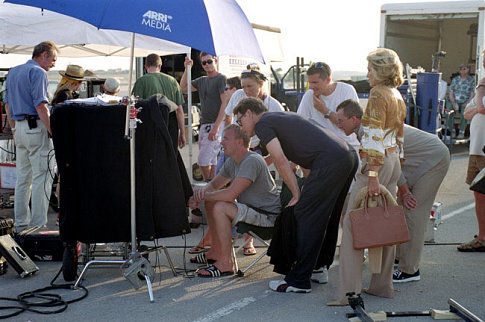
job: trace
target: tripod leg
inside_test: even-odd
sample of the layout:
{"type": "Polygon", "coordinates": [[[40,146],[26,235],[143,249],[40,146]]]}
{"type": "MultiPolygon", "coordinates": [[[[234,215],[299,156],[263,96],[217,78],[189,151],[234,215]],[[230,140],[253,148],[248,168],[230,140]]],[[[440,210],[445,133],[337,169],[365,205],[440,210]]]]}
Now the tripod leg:
{"type": "Polygon", "coordinates": [[[150,301],[150,303],[154,303],[154,299],[153,295],[152,286],[150,279],[150,278],[146,273],[144,276],[146,280],[148,290],[150,301]]]}
{"type": "Polygon", "coordinates": [[[163,249],[167,258],[168,262],[174,276],[177,276],[177,273],[175,269],[174,265],[172,261],[169,253],[166,247],[164,246],[162,246],[163,249]]]}

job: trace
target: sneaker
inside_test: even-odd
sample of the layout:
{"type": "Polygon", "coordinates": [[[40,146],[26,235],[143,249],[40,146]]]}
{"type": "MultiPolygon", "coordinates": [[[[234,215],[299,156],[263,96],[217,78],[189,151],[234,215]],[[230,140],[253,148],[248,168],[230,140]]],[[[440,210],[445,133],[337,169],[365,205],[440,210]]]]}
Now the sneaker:
{"type": "Polygon", "coordinates": [[[269,282],[269,288],[274,291],[278,292],[289,293],[287,292],[304,293],[310,293],[312,289],[303,289],[291,286],[286,283],[286,281],[282,280],[274,280],[269,282]]]}
{"type": "Polygon", "coordinates": [[[320,267],[319,269],[315,270],[313,270],[311,277],[311,281],[321,284],[326,284],[328,281],[328,272],[327,267],[320,267]]]}
{"type": "Polygon", "coordinates": [[[413,274],[409,274],[405,273],[398,269],[396,269],[393,274],[393,282],[398,283],[402,283],[414,281],[419,281],[420,279],[420,274],[419,270],[413,274]]]}

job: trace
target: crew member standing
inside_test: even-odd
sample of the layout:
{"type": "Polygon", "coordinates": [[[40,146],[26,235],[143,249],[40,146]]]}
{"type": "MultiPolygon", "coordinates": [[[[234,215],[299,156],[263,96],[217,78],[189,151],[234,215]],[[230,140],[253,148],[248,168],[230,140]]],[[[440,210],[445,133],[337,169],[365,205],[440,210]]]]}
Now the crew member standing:
{"type": "Polygon", "coordinates": [[[14,211],[15,215],[15,231],[19,232],[27,228],[44,226],[47,222],[47,213],[52,183],[52,178],[48,173],[48,155],[53,146],[49,136],[51,132],[48,105],[48,80],[47,73],[55,64],[59,50],[53,42],[47,41],[39,44],[34,47],[32,59],[24,64],[13,68],[9,71],[6,84],[5,99],[10,118],[9,120],[16,144],[16,157],[17,179],[15,189],[14,211]],[[28,206],[31,197],[31,210],[28,206]]]}
{"type": "MultiPolygon", "coordinates": [[[[223,105],[226,80],[225,76],[217,72],[215,65],[217,59],[208,53],[201,52],[199,56],[203,68],[207,75],[198,78],[192,81],[191,87],[190,91],[198,91],[201,104],[201,123],[198,142],[199,148],[198,164],[202,172],[205,181],[214,177],[218,154],[220,149],[221,133],[218,131],[225,115],[223,105]]],[[[180,82],[181,87],[183,91],[188,91],[187,70],[192,65],[193,61],[186,57],[185,62],[185,70],[180,82]]]]}
{"type": "Polygon", "coordinates": [[[180,88],[180,87],[176,80],[171,76],[161,72],[162,62],[161,58],[156,54],[150,54],[146,57],[145,66],[147,73],[136,81],[133,88],[133,94],[143,99],[147,99],[151,96],[157,94],[162,94],[178,106],[176,113],[177,121],[179,129],[179,136],[178,140],[179,148],[183,148],[185,146],[186,142],[184,126],[184,114],[182,106],[184,102],[180,88]]]}

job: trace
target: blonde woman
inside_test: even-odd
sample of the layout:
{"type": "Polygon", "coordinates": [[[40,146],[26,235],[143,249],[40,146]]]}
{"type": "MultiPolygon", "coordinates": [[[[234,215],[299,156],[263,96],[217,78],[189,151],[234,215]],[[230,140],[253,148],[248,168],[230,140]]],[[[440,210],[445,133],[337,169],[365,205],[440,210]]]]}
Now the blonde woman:
{"type": "MultiPolygon", "coordinates": [[[[379,184],[384,185],[396,198],[397,181],[401,173],[400,160],[402,156],[403,132],[403,125],[406,114],[406,107],[401,95],[396,88],[402,84],[402,64],[397,54],[392,50],[381,48],[367,55],[368,65],[368,75],[369,82],[372,87],[368,103],[362,119],[363,134],[361,140],[362,169],[356,176],[356,181],[351,191],[349,202],[349,209],[343,220],[343,235],[340,250],[340,263],[339,267],[340,281],[337,301],[328,303],[330,305],[348,305],[345,293],[349,292],[362,293],[362,278],[363,250],[357,250],[353,248],[353,240],[350,223],[349,213],[355,203],[357,194],[363,187],[367,187],[369,196],[374,198],[380,194],[379,184]]],[[[393,267],[395,252],[395,246],[383,247],[380,273],[372,275],[370,286],[365,292],[376,296],[392,298],[394,292],[392,283],[393,267]]]]}
{"type": "Polygon", "coordinates": [[[84,70],[81,66],[75,65],[68,65],[65,71],[59,71],[59,74],[63,77],[59,83],[51,103],[52,106],[63,103],[66,99],[67,100],[75,98],[72,94],[79,89],[81,85],[84,80],[84,70]]]}

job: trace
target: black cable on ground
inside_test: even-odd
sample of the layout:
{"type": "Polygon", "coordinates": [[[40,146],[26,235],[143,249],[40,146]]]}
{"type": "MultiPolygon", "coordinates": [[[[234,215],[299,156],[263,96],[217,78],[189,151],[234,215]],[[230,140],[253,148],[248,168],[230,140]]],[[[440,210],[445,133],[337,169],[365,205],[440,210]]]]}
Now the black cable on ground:
{"type": "Polygon", "coordinates": [[[70,300],[66,300],[61,297],[61,295],[47,291],[60,290],[73,290],[73,284],[70,283],[66,284],[53,284],[62,271],[62,266],[61,268],[51,282],[49,286],[31,291],[20,294],[16,298],[0,297],[0,300],[14,302],[18,304],[14,306],[0,306],[0,311],[11,310],[16,310],[15,312],[3,315],[0,315],[0,319],[4,319],[16,316],[26,311],[42,314],[55,314],[63,312],[66,310],[69,304],[80,301],[88,296],[88,291],[84,286],[78,285],[78,289],[82,290],[83,294],[76,298],[70,300]]]}
{"type": "Polygon", "coordinates": [[[11,154],[16,155],[16,153],[11,151],[9,151],[2,147],[0,147],[0,149],[7,153],[11,154]]]}

